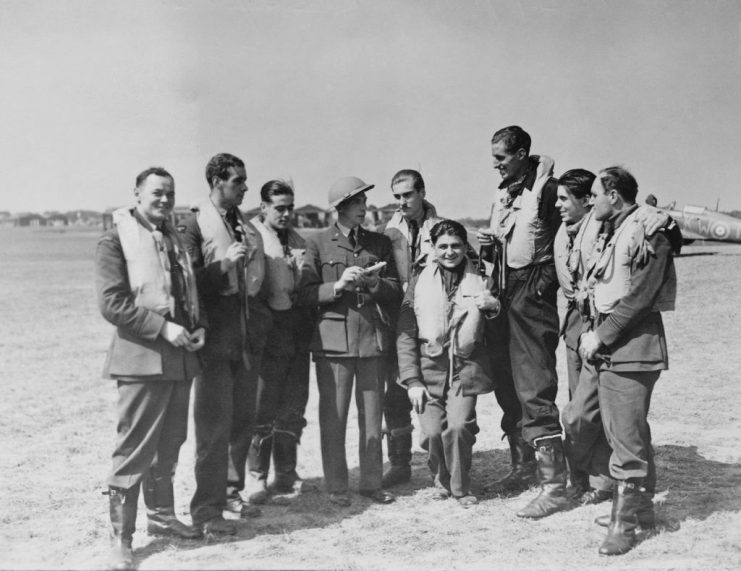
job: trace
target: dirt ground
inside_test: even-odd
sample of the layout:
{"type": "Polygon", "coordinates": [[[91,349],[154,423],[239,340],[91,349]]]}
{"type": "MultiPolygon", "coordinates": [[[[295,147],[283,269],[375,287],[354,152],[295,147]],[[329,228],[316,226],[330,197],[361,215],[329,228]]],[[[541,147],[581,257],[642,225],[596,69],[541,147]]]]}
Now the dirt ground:
{"type": "MultiPolygon", "coordinates": [[[[415,443],[413,481],[397,489],[398,502],[380,507],[355,494],[350,509],[333,507],[322,492],[307,494],[289,503],[265,505],[262,517],[240,523],[238,536],[218,542],[153,539],[139,531],[133,543],[140,569],[506,569],[515,568],[554,569],[629,568],[662,569],[741,569],[741,384],[737,378],[741,362],[741,325],[738,287],[741,276],[741,246],[693,245],[676,261],[679,280],[678,311],[664,316],[672,365],[656,385],[650,418],[657,452],[659,529],[622,558],[603,558],[596,553],[605,531],[593,524],[594,517],[608,511],[604,505],[577,509],[538,521],[521,521],[514,515],[536,492],[505,498],[480,495],[481,504],[465,511],[453,501],[434,502],[429,499],[430,480],[422,452],[415,443]]],[[[101,495],[115,435],[114,384],[99,378],[112,328],[98,315],[94,296],[92,258],[97,232],[0,229],[1,304],[0,361],[3,391],[0,406],[0,569],[98,569],[104,566],[107,546],[107,498],[101,495]]],[[[481,433],[476,444],[473,469],[474,491],[505,473],[510,459],[499,428],[501,415],[492,394],[480,398],[478,412],[481,433]]],[[[303,477],[321,488],[316,389],[313,383],[306,432],[300,449],[299,470],[303,477]]],[[[182,449],[176,482],[176,509],[185,520],[193,487],[193,441],[192,434],[182,449]]],[[[355,416],[351,417],[348,444],[353,484],[357,485],[355,416]]],[[[560,405],[567,399],[562,347],[559,351],[560,405]]],[[[146,523],[140,513],[139,530],[146,523]]]]}

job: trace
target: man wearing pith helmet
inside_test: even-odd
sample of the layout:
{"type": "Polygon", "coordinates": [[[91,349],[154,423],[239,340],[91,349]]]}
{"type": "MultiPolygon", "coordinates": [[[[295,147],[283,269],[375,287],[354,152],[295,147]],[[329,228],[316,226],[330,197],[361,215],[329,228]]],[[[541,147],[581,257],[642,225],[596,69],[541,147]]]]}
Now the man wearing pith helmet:
{"type": "Polygon", "coordinates": [[[348,472],[345,449],[345,434],[352,389],[355,381],[355,398],[358,409],[360,470],[359,493],[378,503],[391,503],[396,497],[381,488],[382,467],[381,426],[386,362],[395,336],[387,312],[399,304],[402,291],[394,261],[390,239],[386,236],[363,228],[366,212],[366,192],[375,186],[350,175],[338,180],[329,189],[329,205],[337,210],[337,221],[325,230],[307,239],[307,247],[301,276],[300,297],[301,303],[318,309],[318,318],[311,343],[319,391],[319,415],[323,470],[330,502],[342,506],[350,506],[351,500],[348,491],[348,472]]]}

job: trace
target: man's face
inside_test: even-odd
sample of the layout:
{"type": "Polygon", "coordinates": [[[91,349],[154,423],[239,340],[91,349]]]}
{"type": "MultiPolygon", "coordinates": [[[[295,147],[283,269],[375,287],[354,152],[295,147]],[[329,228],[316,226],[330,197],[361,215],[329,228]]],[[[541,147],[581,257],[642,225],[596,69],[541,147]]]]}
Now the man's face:
{"type": "Polygon", "coordinates": [[[265,225],[276,232],[284,230],[290,226],[291,218],[294,208],[294,197],[291,193],[290,194],[276,195],[271,197],[271,202],[262,202],[260,206],[265,225]]]}
{"type": "Polygon", "coordinates": [[[466,251],[465,245],[461,239],[457,236],[453,236],[445,234],[438,237],[437,241],[434,245],[434,253],[437,260],[441,265],[449,269],[454,269],[462,262],[466,251]]]}
{"type": "Polygon", "coordinates": [[[579,199],[574,197],[570,191],[564,186],[559,185],[557,189],[557,195],[556,206],[559,210],[564,223],[570,225],[580,221],[587,212],[587,206],[589,202],[589,197],[579,199]]]}
{"type": "Polygon", "coordinates": [[[609,191],[605,189],[599,176],[594,180],[591,190],[594,215],[596,219],[602,221],[610,219],[614,212],[613,203],[614,205],[614,190],[609,191]]]}
{"type": "Polygon", "coordinates": [[[246,182],[246,170],[242,167],[229,167],[228,171],[228,175],[226,179],[218,179],[214,188],[219,190],[223,199],[224,206],[229,207],[238,206],[242,203],[244,196],[248,189],[246,182]]]}
{"type": "Polygon", "coordinates": [[[406,220],[418,220],[422,218],[424,210],[424,204],[425,190],[414,190],[412,181],[404,180],[399,182],[392,187],[392,194],[399,203],[399,208],[402,215],[406,220]]]}
{"type": "Polygon", "coordinates": [[[350,228],[354,228],[365,223],[366,207],[367,198],[365,192],[362,192],[343,202],[338,210],[338,217],[342,224],[350,228]]]}
{"type": "Polygon", "coordinates": [[[174,182],[171,178],[150,174],[143,182],[140,186],[135,189],[135,194],[137,201],[137,208],[147,221],[156,226],[162,223],[165,219],[169,217],[173,209],[175,200],[175,195],[174,182]]]}
{"type": "Polygon", "coordinates": [[[500,140],[492,144],[493,168],[499,172],[503,182],[508,183],[512,182],[522,175],[527,164],[527,154],[523,148],[519,149],[514,152],[508,151],[506,147],[505,142],[500,140]]]}

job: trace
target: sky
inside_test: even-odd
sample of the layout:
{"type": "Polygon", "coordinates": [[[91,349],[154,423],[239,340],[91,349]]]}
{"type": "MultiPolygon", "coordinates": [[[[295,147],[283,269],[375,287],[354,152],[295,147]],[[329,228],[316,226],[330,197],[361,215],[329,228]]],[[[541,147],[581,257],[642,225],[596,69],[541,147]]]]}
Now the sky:
{"type": "Polygon", "coordinates": [[[293,180],[297,204],[327,205],[327,190],[338,177],[353,175],[377,186],[367,196],[377,207],[392,202],[389,182],[396,171],[409,167],[423,172],[428,196],[442,216],[485,218],[500,176],[492,170],[490,140],[495,130],[516,123],[532,134],[533,152],[553,157],[557,176],[570,168],[597,170],[617,163],[629,168],[639,181],[639,199],[653,192],[661,203],[694,204],[741,210],[741,0],[519,0],[408,0],[79,1],[0,0],[0,210],[16,212],[107,208],[132,203],[135,174],[152,165],[165,166],[175,177],[178,205],[186,205],[208,192],[203,169],[213,153],[230,152],[245,160],[250,190],[242,207],[257,207],[261,185],[274,177],[293,180]]]}

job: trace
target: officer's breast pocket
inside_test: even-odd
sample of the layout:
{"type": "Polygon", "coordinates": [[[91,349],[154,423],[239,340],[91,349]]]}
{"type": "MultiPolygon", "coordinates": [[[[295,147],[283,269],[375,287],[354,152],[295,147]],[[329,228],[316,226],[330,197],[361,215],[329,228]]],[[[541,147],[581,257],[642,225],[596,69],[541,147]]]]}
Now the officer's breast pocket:
{"type": "Polygon", "coordinates": [[[324,282],[331,282],[339,280],[347,266],[344,259],[332,259],[322,262],[322,278],[324,282]]]}

